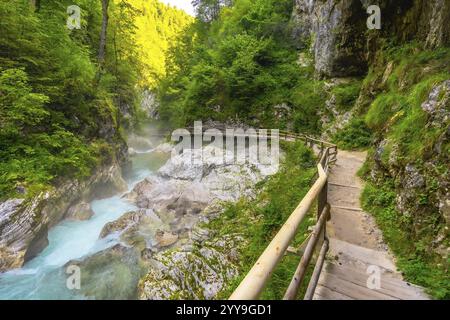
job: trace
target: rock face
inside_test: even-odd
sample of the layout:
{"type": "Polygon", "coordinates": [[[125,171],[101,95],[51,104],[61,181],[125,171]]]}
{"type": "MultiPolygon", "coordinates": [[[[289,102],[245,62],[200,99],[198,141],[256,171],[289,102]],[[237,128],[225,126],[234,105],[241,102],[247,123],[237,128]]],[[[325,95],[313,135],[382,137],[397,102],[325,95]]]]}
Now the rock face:
{"type": "Polygon", "coordinates": [[[142,109],[146,112],[148,117],[152,119],[158,119],[159,117],[158,111],[159,103],[157,102],[156,95],[150,91],[148,90],[147,90],[143,92],[142,96],[141,105],[142,109]]]}
{"type": "Polygon", "coordinates": [[[450,80],[446,80],[441,84],[434,87],[430,93],[428,99],[421,105],[422,109],[430,115],[430,122],[429,120],[431,126],[438,127],[449,122],[450,118],[450,80]]]}
{"type": "MultiPolygon", "coordinates": [[[[353,118],[364,116],[377,95],[390,90],[389,81],[397,69],[396,62],[387,59],[383,47],[387,42],[400,46],[413,40],[429,50],[450,45],[450,29],[447,24],[450,19],[450,0],[403,0],[399,1],[383,0],[378,1],[358,0],[296,0],[293,14],[294,30],[293,34],[299,49],[310,49],[314,57],[315,70],[319,77],[326,78],[325,90],[329,97],[326,103],[326,110],[320,116],[325,129],[323,134],[326,139],[332,136],[353,118]],[[371,72],[362,85],[359,97],[352,108],[341,112],[336,112],[334,97],[327,88],[343,78],[357,76],[366,74],[370,65],[371,72]],[[369,15],[366,11],[369,5],[378,5],[381,10],[381,30],[368,30],[366,23],[369,15]]],[[[387,178],[392,179],[395,183],[397,209],[404,215],[407,221],[412,221],[415,230],[410,231],[412,235],[431,229],[432,221],[440,226],[447,224],[447,229],[438,231],[432,230],[428,234],[434,233],[433,247],[445,257],[448,251],[441,248],[448,246],[448,208],[449,190],[448,165],[449,161],[448,148],[450,129],[434,139],[433,144],[422,158],[412,160],[408,163],[402,162],[400,148],[388,134],[390,123],[382,132],[378,132],[373,157],[369,160],[374,163],[371,174],[372,178],[380,183],[387,178]]],[[[426,130],[442,132],[441,128],[450,128],[449,117],[449,79],[435,85],[421,108],[427,115],[426,130]]],[[[398,89],[406,93],[413,84],[406,74],[398,77],[398,89]]],[[[427,73],[425,66],[421,72],[427,73]]]]}
{"type": "Polygon", "coordinates": [[[324,83],[324,90],[328,98],[325,102],[326,109],[319,111],[320,121],[322,125],[322,138],[325,140],[331,140],[334,135],[340,130],[344,128],[353,117],[355,112],[351,105],[347,106],[351,110],[341,110],[337,104],[337,100],[336,96],[333,92],[333,88],[342,85],[348,85],[352,82],[352,78],[333,78],[327,79],[324,83]]]}
{"type": "Polygon", "coordinates": [[[450,43],[450,31],[448,27],[448,21],[450,21],[450,1],[441,0],[394,1],[384,0],[375,3],[365,0],[296,0],[293,16],[294,26],[294,36],[300,48],[307,48],[312,40],[311,48],[315,57],[315,68],[317,73],[322,76],[333,77],[340,77],[360,75],[364,74],[370,61],[376,53],[379,37],[397,38],[399,41],[420,40],[430,48],[446,45],[450,43]],[[369,16],[366,12],[368,5],[378,4],[381,10],[381,30],[374,30],[368,32],[366,22],[369,16]]]}
{"type": "Polygon", "coordinates": [[[162,252],[155,255],[152,262],[154,266],[151,270],[145,277],[141,279],[138,290],[138,298],[148,300],[185,299],[213,299],[225,285],[237,275],[237,264],[239,260],[239,252],[237,248],[242,247],[242,238],[237,235],[228,235],[228,236],[205,241],[200,244],[194,240],[194,245],[187,245],[177,250],[173,251],[162,252]]]}
{"type": "Polygon", "coordinates": [[[87,218],[92,212],[82,203],[87,202],[94,197],[107,197],[127,189],[126,182],[122,179],[120,168],[116,165],[100,169],[90,178],[84,181],[71,181],[63,184],[53,190],[42,193],[32,199],[26,201],[18,199],[9,200],[0,204],[0,272],[15,268],[21,267],[23,263],[33,258],[48,244],[47,237],[48,230],[62,219],[70,209],[68,216],[74,218],[87,218]],[[79,216],[79,210],[84,206],[85,211],[79,216]]]}
{"type": "Polygon", "coordinates": [[[215,217],[223,211],[223,202],[236,201],[241,197],[251,197],[255,195],[254,185],[271,173],[262,165],[227,163],[220,161],[223,150],[208,146],[204,148],[202,159],[198,151],[188,150],[181,154],[174,156],[153,176],[148,177],[136,185],[132,191],[124,196],[138,206],[139,210],[125,214],[119,219],[106,225],[101,234],[101,238],[115,234],[123,246],[131,246],[141,252],[141,259],[148,262],[151,266],[147,275],[141,280],[139,298],[146,299],[188,298],[194,299],[213,298],[236,274],[236,264],[238,257],[238,248],[243,240],[237,235],[216,238],[207,230],[199,227],[198,222],[206,222],[215,217]]]}
{"type": "Polygon", "coordinates": [[[304,47],[313,38],[312,48],[315,58],[315,68],[318,75],[333,77],[360,75],[364,73],[367,69],[364,51],[364,35],[367,16],[361,2],[357,0],[343,0],[339,1],[329,0],[324,1],[306,0],[297,0],[293,17],[295,25],[295,35],[300,43],[300,47],[304,47]]]}

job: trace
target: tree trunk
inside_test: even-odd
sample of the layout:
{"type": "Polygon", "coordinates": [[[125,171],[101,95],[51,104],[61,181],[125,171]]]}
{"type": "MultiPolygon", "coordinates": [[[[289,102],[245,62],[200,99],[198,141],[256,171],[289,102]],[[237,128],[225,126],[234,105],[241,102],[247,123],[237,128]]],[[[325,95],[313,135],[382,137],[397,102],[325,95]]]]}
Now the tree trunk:
{"type": "Polygon", "coordinates": [[[30,0],[30,2],[29,0],[30,4],[35,12],[39,11],[41,3],[41,1],[39,0],[30,0]]]}
{"type": "Polygon", "coordinates": [[[106,48],[107,29],[108,23],[108,12],[109,0],[101,0],[102,2],[102,22],[100,38],[100,44],[98,56],[98,60],[101,67],[103,66],[105,60],[106,48]]]}

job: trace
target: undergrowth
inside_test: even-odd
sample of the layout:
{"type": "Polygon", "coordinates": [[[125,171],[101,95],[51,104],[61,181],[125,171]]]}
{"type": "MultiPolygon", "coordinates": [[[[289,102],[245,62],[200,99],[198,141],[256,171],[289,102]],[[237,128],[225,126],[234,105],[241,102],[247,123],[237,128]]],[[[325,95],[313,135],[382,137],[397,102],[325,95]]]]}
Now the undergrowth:
{"type": "Polygon", "coordinates": [[[337,132],[333,138],[333,142],[337,144],[338,148],[347,150],[364,149],[370,146],[372,139],[372,134],[370,130],[365,123],[363,119],[357,118],[353,118],[343,129],[337,132]]]}
{"type": "Polygon", "coordinates": [[[383,230],[384,239],[397,258],[397,266],[403,274],[406,280],[426,288],[429,293],[434,297],[440,299],[450,299],[450,281],[447,270],[448,266],[443,265],[440,258],[426,249],[428,247],[423,243],[424,239],[415,239],[410,231],[413,227],[412,222],[408,217],[398,212],[395,207],[395,199],[396,195],[393,184],[389,179],[383,185],[377,186],[371,183],[367,183],[363,191],[361,198],[362,205],[365,210],[373,214],[379,227],[383,230]]]}
{"type": "MultiPolygon", "coordinates": [[[[255,200],[242,200],[235,204],[230,204],[219,218],[209,223],[208,227],[222,234],[240,233],[249,243],[242,248],[242,254],[239,267],[239,276],[222,291],[219,298],[227,299],[245,276],[309,189],[311,179],[315,173],[315,161],[312,152],[301,143],[297,142],[289,144],[283,142],[283,148],[286,154],[285,159],[281,165],[279,172],[258,186],[261,191],[255,200]]],[[[278,265],[262,294],[261,299],[282,299],[301,257],[290,255],[286,255],[278,265]]],[[[299,227],[297,234],[292,245],[297,246],[305,240],[308,234],[308,227],[315,223],[315,217],[312,213],[299,227]]],[[[305,285],[299,291],[300,298],[306,289],[305,285]]],[[[311,269],[302,283],[307,283],[311,269]]]]}

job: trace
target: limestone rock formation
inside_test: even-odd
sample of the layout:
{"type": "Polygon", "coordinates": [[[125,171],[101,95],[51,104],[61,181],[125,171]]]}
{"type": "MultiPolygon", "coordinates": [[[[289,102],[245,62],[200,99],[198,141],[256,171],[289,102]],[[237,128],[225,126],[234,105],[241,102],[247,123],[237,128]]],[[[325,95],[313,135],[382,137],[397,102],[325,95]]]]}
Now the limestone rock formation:
{"type": "Polygon", "coordinates": [[[67,211],[65,218],[69,220],[79,220],[77,221],[87,220],[91,218],[94,214],[94,213],[89,203],[84,202],[80,202],[76,204],[71,206],[67,211]]]}
{"type": "Polygon", "coordinates": [[[153,267],[147,275],[141,279],[138,290],[138,295],[139,299],[153,300],[176,299],[213,299],[225,285],[237,275],[237,266],[239,255],[238,248],[242,246],[242,238],[237,235],[228,235],[203,242],[201,245],[185,246],[173,251],[168,251],[159,253],[153,256],[153,267]]]}
{"type": "Polygon", "coordinates": [[[315,68],[317,73],[323,76],[336,77],[359,75],[363,74],[367,69],[366,59],[364,54],[365,42],[364,35],[367,16],[360,0],[345,0],[339,1],[329,0],[325,1],[297,0],[294,12],[295,34],[301,44],[300,48],[312,40],[312,49],[314,53],[315,61],[315,68]]]}
{"type": "Polygon", "coordinates": [[[141,260],[150,265],[148,273],[140,283],[140,299],[188,298],[213,298],[236,274],[236,265],[239,248],[243,239],[237,235],[231,235],[224,237],[216,237],[209,230],[199,227],[199,222],[207,222],[216,217],[223,211],[223,202],[236,201],[241,197],[251,197],[255,195],[254,185],[272,173],[264,165],[228,163],[219,160],[224,151],[208,146],[203,154],[191,150],[173,157],[154,175],[148,177],[136,185],[132,191],[124,196],[137,205],[140,209],[126,214],[115,221],[108,223],[103,229],[99,237],[116,236],[122,246],[131,246],[141,252],[141,260]]]}
{"type": "MultiPolygon", "coordinates": [[[[92,177],[83,181],[69,181],[52,190],[44,192],[29,200],[11,199],[0,204],[0,271],[21,267],[24,263],[34,257],[48,245],[47,236],[48,230],[64,218],[73,203],[90,201],[94,197],[107,197],[115,193],[124,191],[127,187],[121,176],[121,170],[116,164],[98,170],[92,177]]],[[[91,214],[88,209],[87,214],[91,214]]]]}
{"type": "Polygon", "coordinates": [[[418,40],[423,42],[430,48],[446,45],[450,43],[450,31],[448,27],[448,21],[450,21],[450,3],[444,0],[391,1],[387,0],[378,1],[375,3],[365,0],[296,0],[293,16],[294,28],[294,36],[299,48],[307,48],[311,43],[311,49],[314,54],[316,71],[319,75],[329,77],[342,77],[366,74],[369,62],[374,58],[379,47],[378,39],[382,37],[396,38],[400,41],[418,40]],[[366,23],[369,16],[366,11],[368,6],[376,3],[381,8],[381,30],[368,30],[366,23]]]}

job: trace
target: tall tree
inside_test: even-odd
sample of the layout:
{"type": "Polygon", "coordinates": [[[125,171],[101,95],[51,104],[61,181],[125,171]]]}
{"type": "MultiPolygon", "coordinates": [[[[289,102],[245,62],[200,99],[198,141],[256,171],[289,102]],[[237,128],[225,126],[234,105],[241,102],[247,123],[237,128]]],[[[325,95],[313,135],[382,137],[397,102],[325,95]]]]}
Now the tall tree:
{"type": "Polygon", "coordinates": [[[195,9],[198,18],[205,22],[211,22],[217,19],[219,15],[221,8],[225,6],[230,6],[233,4],[233,0],[193,0],[192,3],[195,9]]]}
{"type": "Polygon", "coordinates": [[[102,2],[102,21],[100,39],[100,44],[98,56],[98,60],[101,67],[103,66],[105,60],[106,48],[107,33],[108,21],[109,17],[108,14],[109,0],[101,0],[102,2]]]}
{"type": "Polygon", "coordinates": [[[34,11],[39,11],[41,3],[41,1],[39,0],[30,0],[30,4],[32,7],[34,11]]]}

